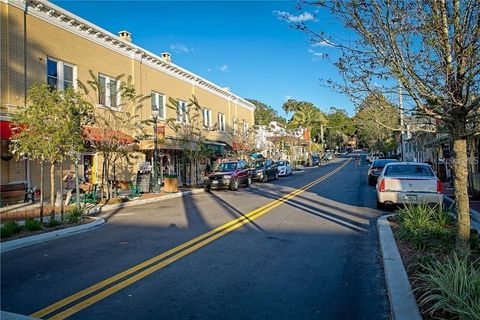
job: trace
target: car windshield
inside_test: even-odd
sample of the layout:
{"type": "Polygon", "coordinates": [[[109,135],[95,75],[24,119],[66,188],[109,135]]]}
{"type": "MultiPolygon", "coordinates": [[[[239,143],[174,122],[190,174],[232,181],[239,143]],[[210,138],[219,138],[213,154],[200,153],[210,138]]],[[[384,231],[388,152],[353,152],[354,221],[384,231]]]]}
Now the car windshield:
{"type": "Polygon", "coordinates": [[[284,166],[285,164],[285,162],[283,161],[279,161],[277,162],[278,166],[284,166]]]}
{"type": "Polygon", "coordinates": [[[265,161],[261,160],[257,160],[259,161],[255,161],[253,165],[254,168],[259,168],[264,166],[265,165],[265,161]]]}
{"type": "Polygon", "coordinates": [[[396,162],[396,160],[392,159],[386,159],[384,160],[375,160],[372,165],[372,167],[383,167],[388,163],[396,162]]]}
{"type": "Polygon", "coordinates": [[[404,176],[433,177],[434,174],[430,167],[425,165],[402,164],[400,165],[393,165],[387,166],[385,172],[384,176],[404,176]]]}
{"type": "Polygon", "coordinates": [[[218,164],[214,171],[219,172],[228,172],[236,170],[237,166],[237,163],[235,162],[224,162],[226,163],[222,163],[218,164]]]}

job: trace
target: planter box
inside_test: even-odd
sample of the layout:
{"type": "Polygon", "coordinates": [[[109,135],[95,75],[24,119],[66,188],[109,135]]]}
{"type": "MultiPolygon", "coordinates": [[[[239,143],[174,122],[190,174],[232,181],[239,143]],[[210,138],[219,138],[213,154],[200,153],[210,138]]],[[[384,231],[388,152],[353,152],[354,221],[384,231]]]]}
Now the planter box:
{"type": "Polygon", "coordinates": [[[169,193],[174,193],[178,192],[177,177],[164,177],[164,192],[169,193]]]}

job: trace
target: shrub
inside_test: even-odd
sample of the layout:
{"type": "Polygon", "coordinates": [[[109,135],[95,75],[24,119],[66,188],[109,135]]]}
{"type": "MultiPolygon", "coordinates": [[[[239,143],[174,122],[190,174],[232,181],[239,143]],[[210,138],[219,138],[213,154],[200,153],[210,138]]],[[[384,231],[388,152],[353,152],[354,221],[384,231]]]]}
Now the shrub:
{"type": "Polygon", "coordinates": [[[25,221],[25,229],[28,231],[37,231],[42,229],[42,223],[39,221],[38,221],[35,219],[30,218],[25,221]]]}
{"type": "Polygon", "coordinates": [[[10,237],[16,233],[20,232],[22,229],[22,227],[15,221],[10,221],[6,223],[0,228],[0,236],[3,238],[10,237]]]}
{"type": "Polygon", "coordinates": [[[83,218],[84,213],[82,209],[74,208],[73,208],[66,212],[65,217],[68,223],[77,223],[84,219],[83,218]]]}
{"type": "Polygon", "coordinates": [[[419,288],[423,293],[420,298],[420,305],[429,305],[428,312],[432,314],[437,311],[449,312],[459,319],[480,319],[480,260],[469,262],[468,258],[459,258],[454,254],[453,259],[449,258],[443,262],[436,260],[433,263],[423,266],[424,272],[415,277],[420,280],[420,284],[419,288]]]}
{"type": "Polygon", "coordinates": [[[399,225],[399,238],[408,242],[416,249],[432,249],[439,252],[447,252],[453,250],[455,235],[455,230],[452,225],[454,220],[448,213],[437,207],[431,207],[424,205],[408,206],[398,211],[399,225]]]}
{"type": "Polygon", "coordinates": [[[48,223],[48,227],[51,228],[61,225],[61,222],[55,219],[50,219],[48,223]]]}

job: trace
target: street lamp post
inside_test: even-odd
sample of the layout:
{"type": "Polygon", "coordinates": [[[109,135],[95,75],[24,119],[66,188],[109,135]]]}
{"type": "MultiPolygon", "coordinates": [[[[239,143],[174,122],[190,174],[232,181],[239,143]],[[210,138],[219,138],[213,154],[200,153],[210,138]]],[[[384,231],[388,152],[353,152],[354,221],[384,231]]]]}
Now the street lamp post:
{"type": "Polygon", "coordinates": [[[152,188],[152,192],[155,193],[159,193],[160,191],[160,186],[158,182],[158,165],[157,167],[158,159],[158,147],[157,143],[158,137],[157,138],[158,132],[157,128],[159,112],[158,110],[152,110],[153,125],[154,133],[154,149],[153,170],[153,176],[154,182],[152,188]]]}

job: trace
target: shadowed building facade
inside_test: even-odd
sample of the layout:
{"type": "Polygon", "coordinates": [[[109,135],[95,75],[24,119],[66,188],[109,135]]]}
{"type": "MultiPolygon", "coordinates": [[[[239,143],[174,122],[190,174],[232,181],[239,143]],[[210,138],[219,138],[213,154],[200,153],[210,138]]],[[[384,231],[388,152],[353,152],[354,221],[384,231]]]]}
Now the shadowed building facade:
{"type": "MultiPolygon", "coordinates": [[[[152,119],[152,109],[158,110],[158,134],[161,141],[159,145],[161,157],[170,164],[169,170],[185,176],[185,169],[180,161],[181,151],[175,144],[175,133],[166,123],[167,119],[177,117],[177,112],[167,107],[168,99],[172,98],[178,101],[178,108],[183,108],[195,94],[203,109],[204,124],[223,123],[218,129],[209,132],[207,140],[220,153],[232,146],[228,132],[233,128],[235,122],[243,123],[247,127],[253,128],[254,116],[254,106],[242,98],[204,78],[174,64],[169,53],[155,54],[134,44],[129,31],[122,31],[115,35],[51,3],[44,1],[1,0],[1,39],[0,116],[2,137],[1,184],[23,180],[32,185],[40,185],[39,164],[27,159],[18,161],[11,157],[7,146],[11,137],[9,122],[17,107],[25,103],[28,88],[34,83],[47,83],[61,90],[70,86],[76,88],[78,79],[85,84],[90,78],[89,70],[93,71],[105,87],[105,95],[96,97],[93,92],[91,99],[96,102],[96,113],[109,109],[123,113],[116,88],[115,78],[121,75],[131,78],[138,94],[150,96],[139,113],[141,120],[152,119]]],[[[153,140],[138,141],[132,132],[121,132],[127,137],[132,137],[131,156],[132,161],[119,164],[116,174],[116,180],[128,181],[136,174],[139,164],[153,161],[153,140]]],[[[91,149],[80,158],[80,178],[98,184],[101,174],[102,160],[95,149],[91,149]]],[[[94,128],[88,128],[92,139],[103,139],[94,128]]],[[[146,127],[145,132],[153,136],[153,128],[146,127]]],[[[71,163],[65,162],[64,169],[70,171],[71,163]]],[[[62,172],[58,172],[58,180],[62,172]]]]}

